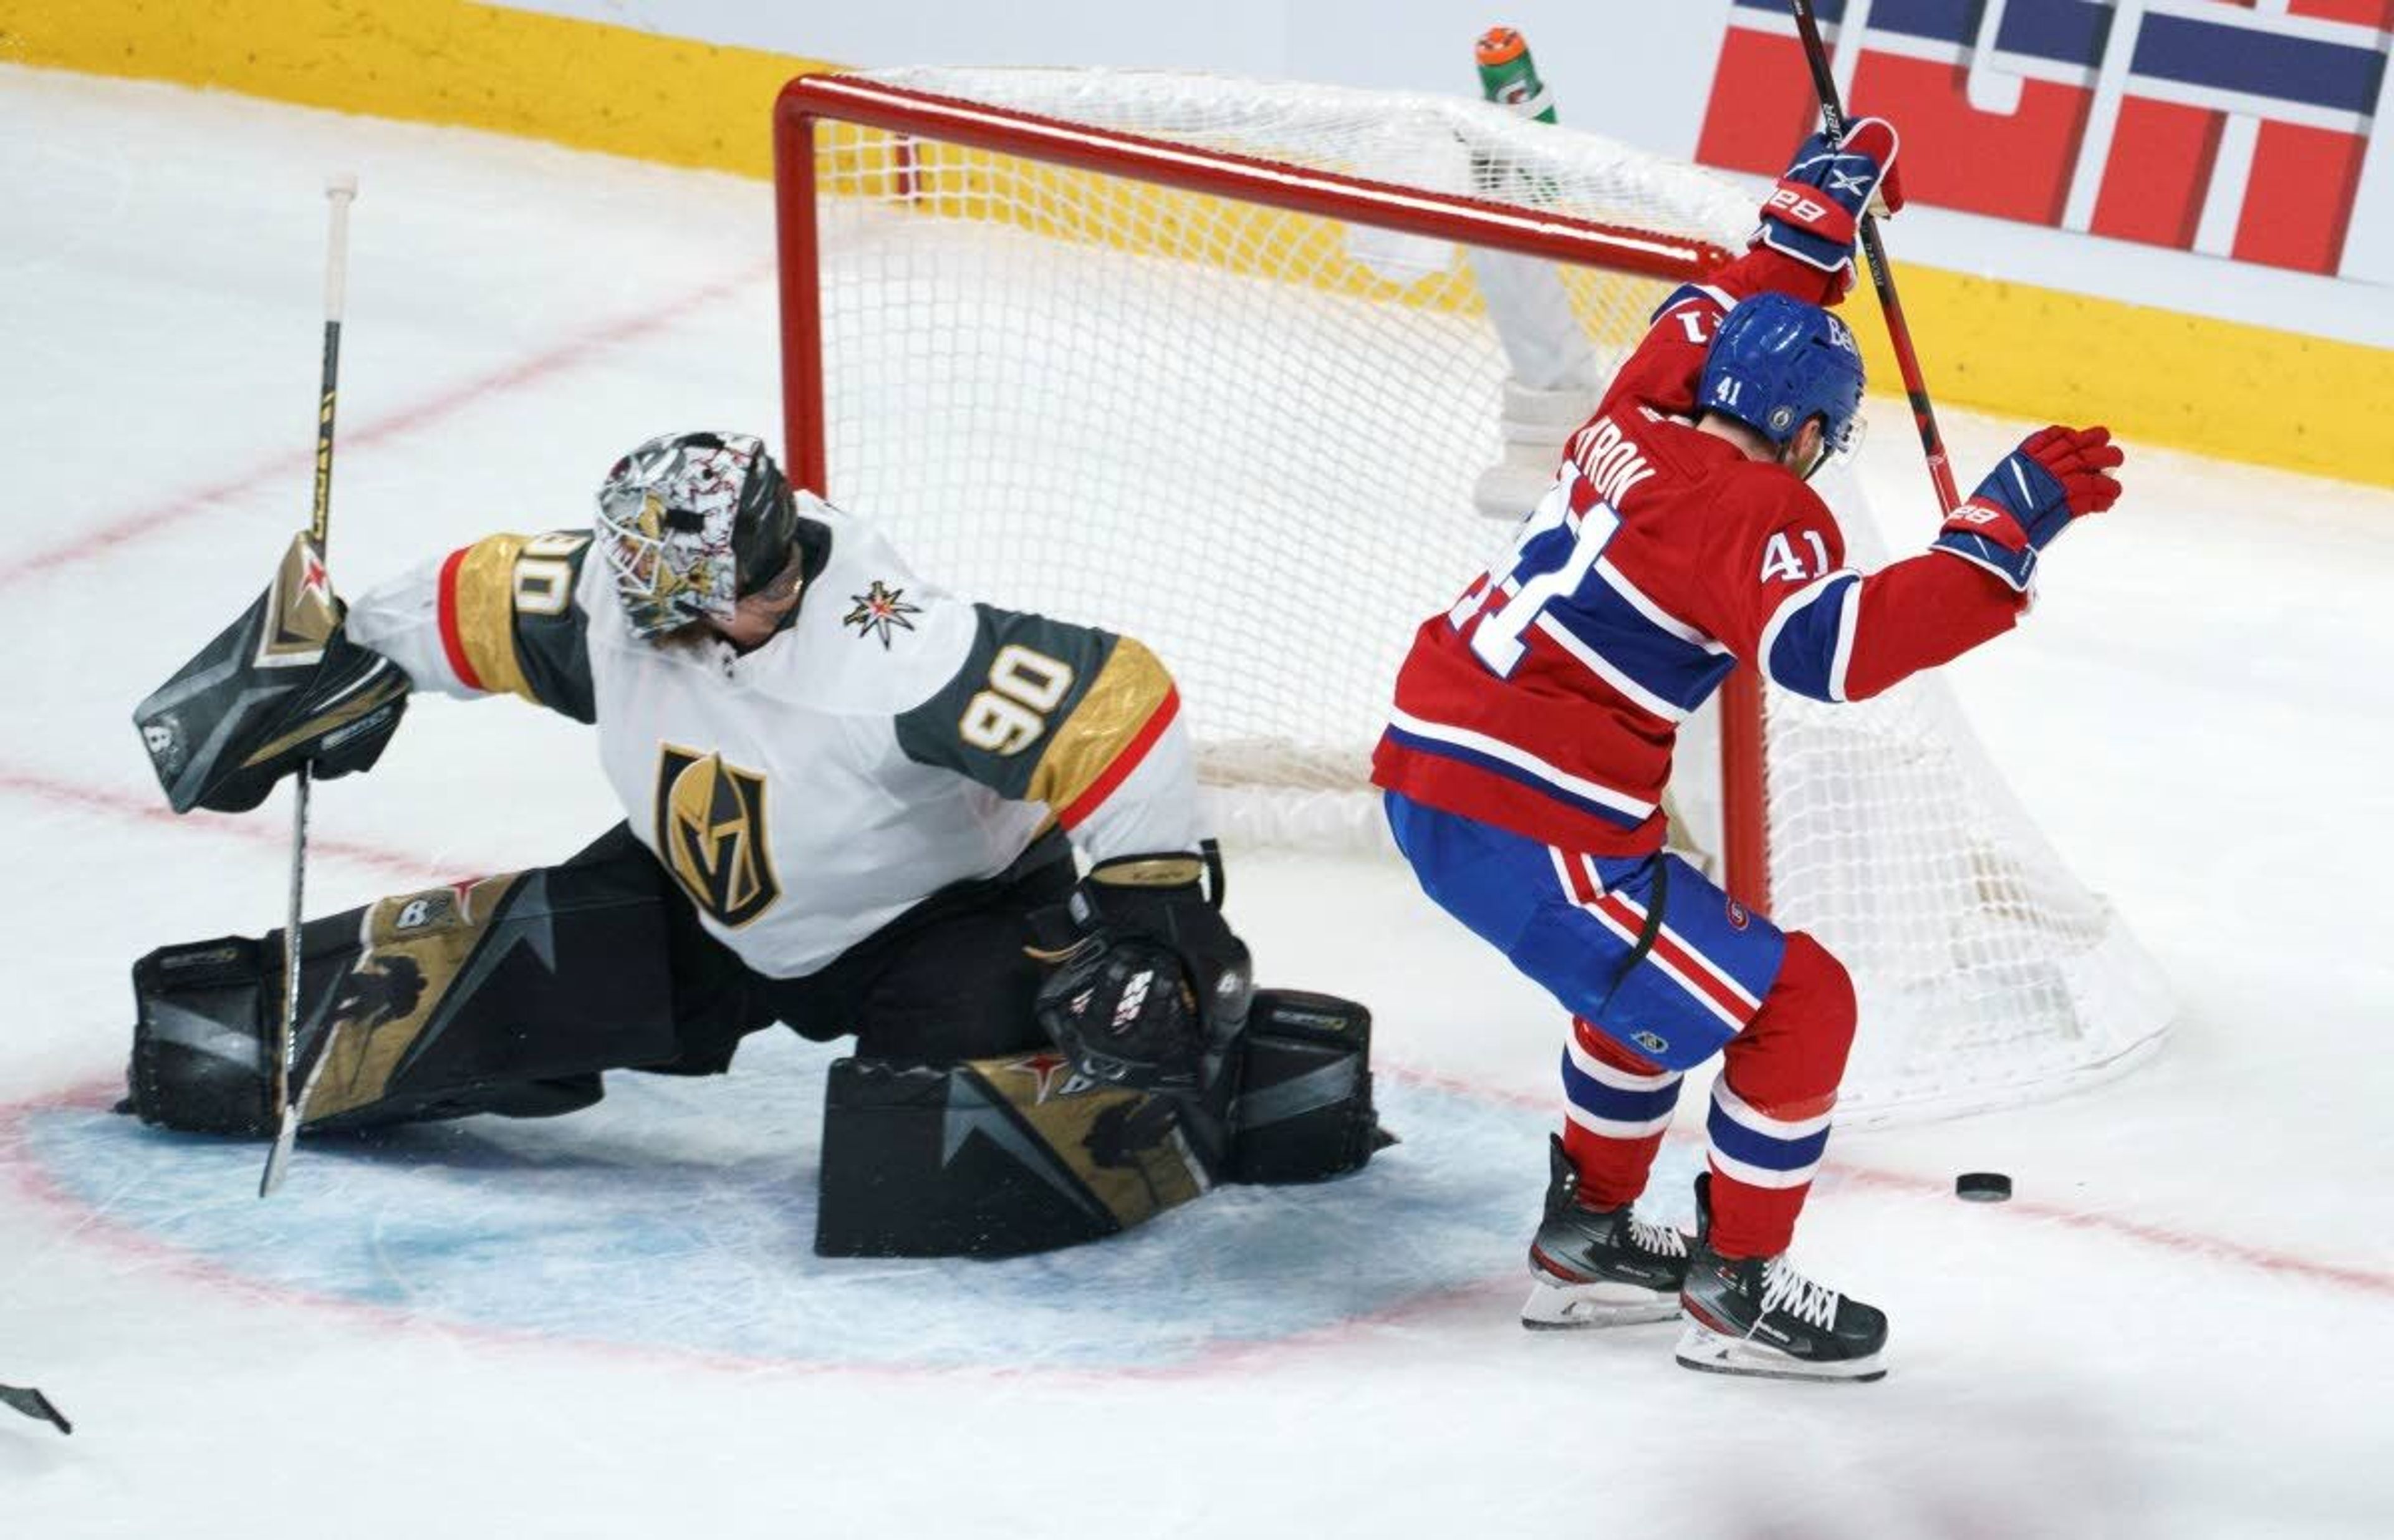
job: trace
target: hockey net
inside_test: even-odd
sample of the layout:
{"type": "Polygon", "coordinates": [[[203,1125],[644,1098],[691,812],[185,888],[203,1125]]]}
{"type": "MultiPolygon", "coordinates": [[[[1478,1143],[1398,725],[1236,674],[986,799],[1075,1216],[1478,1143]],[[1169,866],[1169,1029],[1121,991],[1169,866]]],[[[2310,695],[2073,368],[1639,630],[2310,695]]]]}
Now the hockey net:
{"type": "MultiPolygon", "coordinates": [[[[1001,605],[1050,611],[1140,636],[1172,666],[1200,744],[1201,770],[1227,840],[1357,848],[1387,841],[1366,770],[1408,638],[1510,535],[1473,509],[1474,484],[1505,452],[1506,385],[1527,366],[1599,381],[1642,333],[1653,304],[1751,230],[1752,196],[1698,169],[1461,99],[1154,72],[926,69],[801,78],[784,91],[776,120],[787,444],[800,481],[891,529],[925,573],[1001,605]],[[1580,352],[1559,368],[1520,335],[1535,322],[1580,352]]],[[[1702,717],[1683,739],[1676,814],[1690,846],[1729,855],[1729,886],[1832,946],[1855,972],[1864,1010],[1843,1116],[1952,1113],[2022,1100],[2122,1070],[2159,1042],[2170,1007],[2158,974],[2111,910],[2070,875],[1996,774],[1938,680],[1924,677],[1861,705],[1829,707],[1746,683],[1728,696],[1729,731],[1702,717]]],[[[1864,569],[1884,559],[1872,513],[1849,480],[1826,487],[1864,569]]]]}

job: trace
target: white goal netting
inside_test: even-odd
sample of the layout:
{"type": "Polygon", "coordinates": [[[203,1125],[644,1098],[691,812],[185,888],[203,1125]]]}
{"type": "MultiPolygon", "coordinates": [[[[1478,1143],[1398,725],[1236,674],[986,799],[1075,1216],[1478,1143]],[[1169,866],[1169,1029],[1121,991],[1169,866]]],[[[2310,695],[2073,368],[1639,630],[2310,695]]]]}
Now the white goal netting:
{"type": "MultiPolygon", "coordinates": [[[[1227,838],[1358,846],[1385,840],[1364,778],[1398,663],[1423,617],[1442,610],[1508,532],[1472,511],[1474,481],[1503,455],[1505,386],[1526,366],[1603,378],[1670,282],[1463,250],[1444,242],[893,131],[824,120],[816,128],[824,448],[831,497],[889,526],[926,573],[997,603],[1058,612],[1139,635],[1178,678],[1227,838]],[[1522,345],[1525,315],[1581,356],[1522,345]]],[[[2114,915],[2071,876],[2004,787],[1940,683],[1924,678],[1861,706],[1830,708],[1772,691],[1767,710],[1770,881],[1777,917],[1817,933],[1855,969],[1864,1004],[1848,1112],[1959,1112],[2021,1099],[2121,1069],[2159,1040],[2167,992],[2114,915]]],[[[865,79],[1217,152],[1737,245],[1753,225],[1751,196],[1704,172],[1466,100],[1150,72],[927,69],[875,72],[865,79]]],[[[1683,752],[1680,809],[1700,845],[1717,831],[1716,774],[1683,752]]],[[[1861,566],[1882,559],[1871,514],[1851,485],[1831,489],[1861,566]]]]}

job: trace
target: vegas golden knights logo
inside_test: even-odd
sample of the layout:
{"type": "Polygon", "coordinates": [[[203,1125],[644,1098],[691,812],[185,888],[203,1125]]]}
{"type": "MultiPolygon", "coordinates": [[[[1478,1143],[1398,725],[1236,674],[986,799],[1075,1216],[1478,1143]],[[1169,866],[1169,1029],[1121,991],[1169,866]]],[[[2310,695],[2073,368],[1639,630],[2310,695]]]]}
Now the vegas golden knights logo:
{"type": "Polygon", "coordinates": [[[656,849],[678,884],[698,906],[727,927],[739,928],[760,916],[781,895],[768,851],[764,776],[727,764],[715,753],[703,756],[667,744],[662,746],[656,783],[656,849]]]}

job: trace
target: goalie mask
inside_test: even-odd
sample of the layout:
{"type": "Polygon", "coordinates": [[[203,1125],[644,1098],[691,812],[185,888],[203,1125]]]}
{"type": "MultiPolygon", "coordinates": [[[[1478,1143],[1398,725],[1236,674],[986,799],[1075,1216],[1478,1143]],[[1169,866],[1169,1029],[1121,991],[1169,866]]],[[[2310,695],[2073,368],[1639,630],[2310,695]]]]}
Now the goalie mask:
{"type": "Polygon", "coordinates": [[[641,444],[615,464],[597,494],[597,534],[631,629],[643,639],[664,635],[704,619],[730,623],[740,597],[759,590],[786,569],[792,559],[796,514],[789,482],[756,436],[701,432],[662,436],[641,444]]]}

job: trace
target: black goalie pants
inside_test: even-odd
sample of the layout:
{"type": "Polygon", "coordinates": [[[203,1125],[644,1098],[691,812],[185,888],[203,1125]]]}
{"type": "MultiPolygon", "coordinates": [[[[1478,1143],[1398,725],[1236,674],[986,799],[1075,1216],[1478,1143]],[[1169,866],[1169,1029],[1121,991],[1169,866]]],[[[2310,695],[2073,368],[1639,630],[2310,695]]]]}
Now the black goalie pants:
{"type": "MultiPolygon", "coordinates": [[[[1039,841],[1003,874],[942,888],[814,974],[796,981],[763,978],[705,931],[691,902],[628,829],[621,825],[564,863],[384,898],[363,908],[309,921],[301,931],[296,1060],[303,1078],[322,1060],[308,1109],[310,1128],[351,1128],[490,1111],[521,1117],[569,1112],[599,1099],[603,1071],[625,1069],[689,1075],[724,1072],[743,1037],[778,1020],[818,1041],[853,1036],[862,1058],[933,1064],[1018,1052],[1046,1041],[1033,1010],[1039,972],[1025,954],[1031,912],[1064,901],[1075,877],[1068,846],[1059,836],[1039,841]]],[[[283,1013],[284,940],[279,931],[162,947],[134,967],[138,1011],[128,1107],[151,1123],[190,1131],[261,1134],[275,1124],[273,1044],[283,1013]]]]}
{"type": "MultiPolygon", "coordinates": [[[[675,928],[672,954],[681,1049],[676,1062],[646,1068],[686,1073],[716,1073],[728,1065],[738,1038],[777,1020],[816,1042],[853,1036],[858,1058],[909,1062],[948,1062],[1020,1051],[1046,1043],[1032,1009],[1042,971],[1025,952],[1033,941],[1028,915],[1066,902],[1076,878],[1069,844],[1051,831],[999,875],[941,889],[811,976],[772,981],[750,971],[701,928],[692,905],[658,870],[675,928]]],[[[655,863],[626,828],[618,827],[585,855],[613,846],[655,863]]]]}
{"type": "MultiPolygon", "coordinates": [[[[674,1054],[662,1061],[598,1066],[683,1074],[720,1073],[730,1066],[740,1039],[777,1021],[815,1041],[854,1036],[858,1057],[915,1062],[943,1062],[1018,1051],[1046,1041],[1032,1009],[1040,969],[1025,954],[1032,911],[1065,902],[1076,878],[1068,843],[1051,833],[996,877],[957,884],[931,896],[811,976],[778,981],[756,974],[703,928],[694,906],[625,825],[618,825],[559,870],[599,868],[625,881],[645,880],[656,896],[671,1007],[674,1054]]],[[[601,960],[592,962],[589,976],[561,981],[578,995],[607,996],[619,987],[601,960]]]]}

